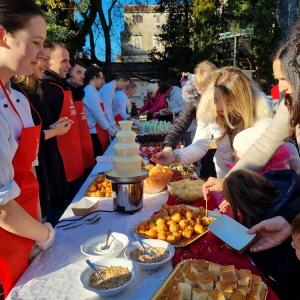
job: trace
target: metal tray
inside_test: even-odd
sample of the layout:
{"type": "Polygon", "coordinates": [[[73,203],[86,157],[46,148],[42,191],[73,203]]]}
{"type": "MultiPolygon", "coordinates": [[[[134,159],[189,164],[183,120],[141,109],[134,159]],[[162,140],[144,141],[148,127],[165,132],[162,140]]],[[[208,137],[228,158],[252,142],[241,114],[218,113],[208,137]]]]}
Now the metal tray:
{"type": "MultiPolygon", "coordinates": [[[[200,234],[196,234],[194,233],[192,237],[188,239],[182,239],[177,242],[173,244],[172,244],[175,248],[184,247],[192,243],[207,233],[209,230],[208,226],[207,226],[204,232],[200,234]]],[[[152,238],[144,234],[142,234],[137,231],[137,227],[140,224],[135,225],[133,228],[134,235],[135,234],[145,238],[152,238]]],[[[208,211],[208,217],[213,221],[219,216],[216,212],[210,211],[208,211]]],[[[197,210],[197,207],[193,207],[188,205],[186,205],[189,209],[196,210],[197,210]]]]}
{"type": "MultiPolygon", "coordinates": [[[[176,285],[180,282],[181,278],[182,271],[186,266],[189,262],[193,261],[193,259],[189,259],[187,260],[181,261],[175,268],[165,281],[152,297],[151,299],[154,300],[167,300],[166,295],[164,295],[165,291],[172,289],[176,285]]],[[[265,283],[263,281],[263,288],[261,292],[260,299],[263,300],[267,300],[267,297],[268,289],[265,283]]]]}

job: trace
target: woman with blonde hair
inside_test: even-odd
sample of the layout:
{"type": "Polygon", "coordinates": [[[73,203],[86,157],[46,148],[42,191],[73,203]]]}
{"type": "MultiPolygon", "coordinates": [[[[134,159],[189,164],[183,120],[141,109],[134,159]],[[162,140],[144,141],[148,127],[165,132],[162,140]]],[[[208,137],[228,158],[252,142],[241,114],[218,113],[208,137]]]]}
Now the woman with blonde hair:
{"type": "Polygon", "coordinates": [[[168,153],[168,158],[170,162],[185,164],[194,162],[202,158],[208,151],[212,136],[217,141],[217,149],[214,160],[218,177],[224,177],[229,170],[227,165],[233,162],[233,153],[232,142],[236,134],[242,130],[252,126],[258,120],[265,118],[272,118],[272,113],[270,107],[264,94],[254,82],[253,82],[239,69],[231,67],[225,67],[213,72],[210,79],[210,85],[203,95],[197,109],[197,131],[193,143],[189,146],[183,149],[178,149],[168,153]]]}

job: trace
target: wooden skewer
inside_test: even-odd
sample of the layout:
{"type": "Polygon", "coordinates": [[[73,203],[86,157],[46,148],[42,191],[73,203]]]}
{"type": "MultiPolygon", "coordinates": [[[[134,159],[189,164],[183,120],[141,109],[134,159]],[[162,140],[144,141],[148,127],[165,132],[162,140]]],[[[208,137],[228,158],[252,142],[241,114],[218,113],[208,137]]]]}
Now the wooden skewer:
{"type": "Polygon", "coordinates": [[[206,201],[205,210],[205,214],[206,218],[208,215],[208,211],[207,210],[208,206],[207,201],[208,203],[208,200],[204,200],[206,201]]]}

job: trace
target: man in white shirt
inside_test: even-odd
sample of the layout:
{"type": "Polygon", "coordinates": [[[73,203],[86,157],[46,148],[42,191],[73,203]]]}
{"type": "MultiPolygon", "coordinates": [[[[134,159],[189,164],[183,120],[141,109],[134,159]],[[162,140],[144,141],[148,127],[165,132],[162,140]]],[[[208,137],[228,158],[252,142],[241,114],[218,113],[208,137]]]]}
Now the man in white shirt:
{"type": "Polygon", "coordinates": [[[100,96],[100,97],[104,103],[104,111],[109,122],[110,126],[116,128],[117,126],[116,122],[113,115],[112,106],[113,100],[115,96],[116,92],[116,89],[120,90],[124,88],[130,81],[130,77],[127,73],[122,73],[117,75],[116,79],[102,86],[102,87],[99,92],[100,96]]]}
{"type": "Polygon", "coordinates": [[[105,82],[104,77],[102,72],[99,68],[95,67],[91,67],[86,70],[85,75],[85,81],[87,84],[84,89],[85,93],[83,100],[87,117],[89,128],[93,143],[95,157],[102,154],[102,147],[97,135],[96,125],[98,124],[102,129],[108,132],[111,137],[115,135],[116,131],[110,124],[103,111],[101,108],[101,103],[103,104],[98,91],[105,82]]]}
{"type": "Polygon", "coordinates": [[[123,90],[121,90],[117,91],[113,100],[113,115],[114,117],[118,115],[124,120],[130,119],[130,117],[128,113],[127,112],[127,107],[129,103],[129,97],[131,97],[135,94],[137,89],[137,85],[136,84],[132,82],[125,86],[123,90]]]}

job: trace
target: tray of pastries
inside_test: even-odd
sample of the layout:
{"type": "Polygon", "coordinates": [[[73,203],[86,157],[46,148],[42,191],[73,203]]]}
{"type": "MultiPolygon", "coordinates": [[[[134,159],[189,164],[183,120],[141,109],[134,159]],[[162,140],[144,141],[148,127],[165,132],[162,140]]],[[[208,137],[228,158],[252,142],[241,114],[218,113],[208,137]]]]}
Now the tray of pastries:
{"type": "Polygon", "coordinates": [[[234,265],[230,265],[224,266],[202,260],[191,259],[180,262],[177,266],[152,298],[152,300],[178,299],[187,300],[266,300],[267,296],[267,286],[262,280],[260,276],[252,274],[250,270],[246,269],[236,269],[234,265]]]}
{"type": "Polygon", "coordinates": [[[104,174],[98,174],[94,181],[91,183],[87,190],[85,194],[86,197],[111,197],[112,195],[112,185],[110,181],[106,178],[104,174]]]}
{"type": "Polygon", "coordinates": [[[203,198],[202,185],[203,187],[204,182],[203,180],[198,178],[198,179],[187,178],[177,181],[171,181],[168,185],[168,190],[170,194],[176,198],[179,202],[184,203],[191,203],[202,198],[203,198]]]}
{"type": "Polygon", "coordinates": [[[167,241],[175,247],[183,247],[190,244],[208,232],[208,225],[214,221],[218,215],[215,212],[207,211],[202,207],[193,207],[185,205],[184,204],[171,206],[164,204],[159,211],[155,213],[148,219],[143,221],[134,227],[134,233],[147,238],[158,239],[167,241]]]}

